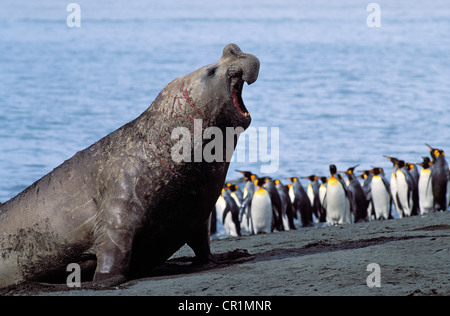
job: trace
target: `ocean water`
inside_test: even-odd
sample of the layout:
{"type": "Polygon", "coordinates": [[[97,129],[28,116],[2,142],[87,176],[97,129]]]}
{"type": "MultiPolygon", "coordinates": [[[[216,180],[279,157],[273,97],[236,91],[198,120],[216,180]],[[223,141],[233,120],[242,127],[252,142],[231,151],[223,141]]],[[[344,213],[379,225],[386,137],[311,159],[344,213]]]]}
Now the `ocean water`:
{"type": "MultiPolygon", "coordinates": [[[[0,201],[8,200],[73,155],[142,113],[168,82],[218,60],[225,45],[235,41],[243,51],[255,54],[262,61],[258,82],[244,87],[243,98],[253,118],[252,127],[279,131],[278,152],[271,152],[271,159],[276,170],[267,175],[283,178],[290,176],[328,175],[328,164],[336,164],[340,170],[358,163],[363,170],[375,165],[390,171],[390,163],[381,155],[391,155],[417,163],[429,152],[424,143],[450,151],[450,6],[447,0],[423,1],[379,1],[381,27],[368,27],[366,7],[371,1],[272,1],[268,0],[188,1],[93,1],[79,0],[81,21],[80,28],[68,28],[66,7],[71,1],[48,1],[2,0],[0,6],[0,201]]],[[[232,162],[228,178],[239,178],[234,169],[248,169],[261,174],[261,166],[269,164],[260,159],[255,162],[232,162]]]]}

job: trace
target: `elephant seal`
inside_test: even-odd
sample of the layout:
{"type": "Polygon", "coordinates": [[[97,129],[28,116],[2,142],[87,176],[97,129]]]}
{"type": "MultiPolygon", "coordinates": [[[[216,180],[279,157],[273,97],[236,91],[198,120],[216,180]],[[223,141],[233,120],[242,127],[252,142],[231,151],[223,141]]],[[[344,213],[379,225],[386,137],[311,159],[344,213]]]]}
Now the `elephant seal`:
{"type": "MultiPolygon", "coordinates": [[[[175,127],[184,127],[192,131],[197,119],[202,119],[202,131],[209,127],[217,127],[224,131],[228,127],[241,127],[245,130],[250,124],[251,118],[242,100],[241,94],[244,82],[250,85],[257,80],[259,69],[259,60],[253,55],[243,53],[236,44],[229,44],[223,50],[222,56],[217,63],[203,67],[192,73],[174,80],[163,89],[148,109],[137,118],[108,135],[86,149],[79,152],[12,199],[0,206],[0,288],[26,281],[45,281],[61,271],[67,275],[66,268],[69,263],[78,263],[96,267],[92,282],[100,287],[119,284],[160,264],[187,243],[193,250],[198,262],[208,262],[210,258],[209,231],[209,217],[223,186],[229,165],[229,159],[195,162],[174,161],[171,156],[171,150],[176,143],[171,134],[175,127]]],[[[239,135],[233,137],[235,146],[239,135]]],[[[194,138],[193,151],[198,144],[194,138]]],[[[201,138],[200,146],[206,142],[201,138]]]]}

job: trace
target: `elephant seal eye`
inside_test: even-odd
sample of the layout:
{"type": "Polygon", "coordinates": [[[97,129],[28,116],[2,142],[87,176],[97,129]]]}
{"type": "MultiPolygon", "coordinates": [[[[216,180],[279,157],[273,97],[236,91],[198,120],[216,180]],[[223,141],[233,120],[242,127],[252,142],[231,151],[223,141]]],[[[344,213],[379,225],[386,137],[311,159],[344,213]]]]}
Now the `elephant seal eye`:
{"type": "Polygon", "coordinates": [[[216,71],[217,67],[211,67],[213,68],[208,68],[207,70],[209,78],[210,77],[214,76],[216,71]]]}

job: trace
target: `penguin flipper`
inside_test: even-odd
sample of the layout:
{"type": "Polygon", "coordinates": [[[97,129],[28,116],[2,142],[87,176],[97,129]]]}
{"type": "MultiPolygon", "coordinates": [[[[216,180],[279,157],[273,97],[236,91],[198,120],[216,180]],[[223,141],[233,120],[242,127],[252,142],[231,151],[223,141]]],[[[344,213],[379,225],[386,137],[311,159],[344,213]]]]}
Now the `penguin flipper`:
{"type": "Polygon", "coordinates": [[[394,219],[392,215],[392,203],[393,201],[392,196],[391,196],[389,204],[389,206],[388,219],[394,219]]]}
{"type": "Polygon", "coordinates": [[[226,217],[229,211],[230,213],[231,211],[231,207],[227,200],[226,201],[226,206],[224,211],[222,215],[222,222],[224,225],[226,217]]]}
{"type": "Polygon", "coordinates": [[[292,204],[289,200],[289,202],[287,205],[286,212],[287,218],[288,216],[289,228],[292,230],[296,230],[293,219],[294,219],[295,215],[296,215],[292,204]]]}
{"type": "Polygon", "coordinates": [[[381,178],[386,190],[389,194],[392,199],[392,196],[389,182],[383,177],[381,177],[381,178]]]}
{"type": "Polygon", "coordinates": [[[236,232],[238,236],[241,236],[241,232],[239,216],[240,210],[236,203],[234,203],[231,207],[232,220],[235,225],[236,229],[236,232]]]}

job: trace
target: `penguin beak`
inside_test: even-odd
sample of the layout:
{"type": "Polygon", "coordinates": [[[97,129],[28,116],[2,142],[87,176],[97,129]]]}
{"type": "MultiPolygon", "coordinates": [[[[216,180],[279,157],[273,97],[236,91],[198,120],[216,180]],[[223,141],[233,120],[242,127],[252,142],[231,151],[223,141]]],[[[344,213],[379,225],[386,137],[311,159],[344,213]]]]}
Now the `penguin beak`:
{"type": "Polygon", "coordinates": [[[425,144],[429,149],[431,151],[435,150],[428,144],[426,142],[425,144]]]}
{"type": "Polygon", "coordinates": [[[348,168],[348,172],[349,170],[353,175],[353,171],[358,167],[359,167],[359,164],[356,165],[352,167],[348,168]]]}

